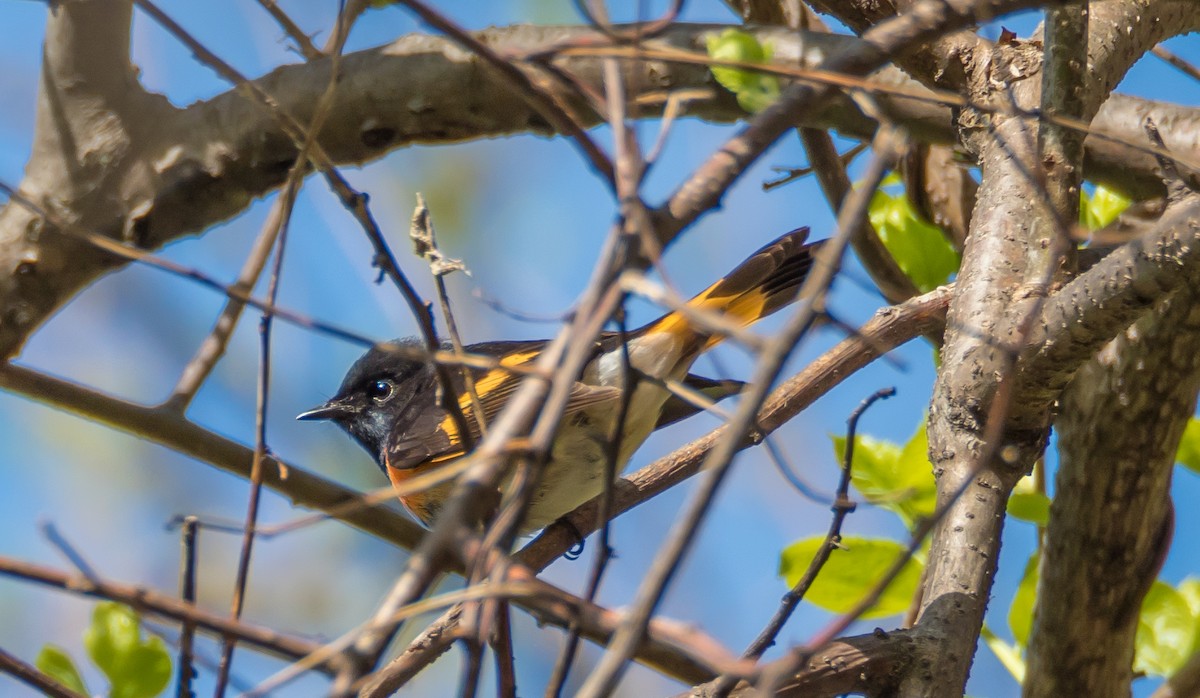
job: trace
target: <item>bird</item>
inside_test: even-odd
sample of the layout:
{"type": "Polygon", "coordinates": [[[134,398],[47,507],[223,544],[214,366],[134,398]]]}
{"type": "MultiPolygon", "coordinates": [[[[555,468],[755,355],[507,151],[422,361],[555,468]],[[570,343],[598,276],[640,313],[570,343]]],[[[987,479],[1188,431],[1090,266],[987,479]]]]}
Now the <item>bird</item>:
{"type": "MultiPolygon", "coordinates": [[[[733,380],[716,380],[688,373],[695,360],[725,336],[688,318],[699,313],[717,313],[739,326],[745,327],[795,301],[824,241],[807,242],[808,227],[795,229],[764,246],[686,304],[692,312],[672,311],[633,331],[602,333],[569,396],[553,445],[518,531],[525,535],[546,527],[604,490],[604,472],[619,474],[651,432],[700,411],[695,400],[686,400],[670,390],[667,383],[676,381],[716,401],[738,392],[744,384],[733,380]],[[612,442],[619,436],[615,471],[608,470],[612,442]],[[621,396],[628,387],[634,391],[626,402],[621,396]],[[625,414],[624,428],[617,430],[621,412],[625,414]],[[625,366],[632,367],[627,380],[625,366]]],[[[431,361],[418,359],[423,344],[414,337],[372,347],[350,367],[334,397],[296,417],[300,420],[331,420],[367,451],[395,487],[467,455],[467,443],[477,443],[481,436],[473,400],[457,367],[449,373],[472,438],[464,441],[456,419],[439,403],[437,370],[431,361]]],[[[465,353],[493,358],[493,368],[469,368],[485,425],[495,418],[524,379],[518,368],[533,365],[549,340],[491,341],[464,346],[465,353]]],[[[425,527],[431,527],[453,488],[453,479],[416,492],[400,491],[400,501],[425,527]]]]}

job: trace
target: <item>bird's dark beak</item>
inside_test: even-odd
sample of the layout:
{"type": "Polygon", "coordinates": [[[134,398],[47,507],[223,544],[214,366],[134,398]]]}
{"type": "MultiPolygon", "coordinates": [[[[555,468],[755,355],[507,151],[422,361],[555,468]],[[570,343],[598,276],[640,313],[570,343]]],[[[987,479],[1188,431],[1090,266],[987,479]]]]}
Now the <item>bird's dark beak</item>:
{"type": "Polygon", "coordinates": [[[352,411],[349,405],[335,399],[297,415],[296,420],[332,420],[349,415],[352,411]]]}

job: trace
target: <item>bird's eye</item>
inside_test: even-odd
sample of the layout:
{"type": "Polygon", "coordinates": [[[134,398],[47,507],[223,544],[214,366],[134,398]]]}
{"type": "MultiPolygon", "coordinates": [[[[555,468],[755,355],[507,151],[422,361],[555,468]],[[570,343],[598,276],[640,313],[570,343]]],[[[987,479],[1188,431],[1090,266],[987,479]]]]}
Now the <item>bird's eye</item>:
{"type": "Polygon", "coordinates": [[[378,402],[383,402],[391,397],[395,389],[394,383],[389,380],[378,380],[371,383],[367,388],[367,395],[374,400],[378,402]]]}

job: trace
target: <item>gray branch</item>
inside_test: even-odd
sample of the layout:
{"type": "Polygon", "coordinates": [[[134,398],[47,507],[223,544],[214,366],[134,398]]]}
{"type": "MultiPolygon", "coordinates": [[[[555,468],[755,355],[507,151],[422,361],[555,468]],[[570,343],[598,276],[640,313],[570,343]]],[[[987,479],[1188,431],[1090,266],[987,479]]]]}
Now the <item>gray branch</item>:
{"type": "Polygon", "coordinates": [[[1029,661],[1024,695],[1030,698],[1073,695],[1112,698],[1129,695],[1133,672],[1131,664],[1141,602],[1164,561],[1173,523],[1169,489],[1178,443],[1195,408],[1200,379],[1200,305],[1191,289],[1181,289],[1123,333],[1080,370],[1065,393],[1058,428],[1060,460],[1042,564],[1037,607],[1028,653],[1029,661]]]}
{"type": "MultiPolygon", "coordinates": [[[[914,694],[948,694],[962,691],[993,579],[1008,493],[1044,448],[1057,391],[1098,345],[1105,342],[1187,279],[1196,238],[1191,205],[1165,223],[1162,246],[1147,255],[1141,244],[1129,244],[1120,252],[1145,263],[1128,277],[1114,281],[1107,291],[1083,287],[1116,298],[1102,308],[1080,297],[1074,282],[1045,302],[1068,247],[1064,239],[1069,220],[1062,220],[1044,189],[1043,179],[1062,175],[1046,171],[1032,121],[1015,115],[965,112],[962,119],[966,141],[978,152],[983,174],[977,207],[948,319],[947,340],[929,417],[930,453],[938,480],[939,502],[961,493],[934,533],[919,625],[941,639],[943,651],[934,670],[908,678],[904,689],[914,694]],[[1053,386],[1040,381],[1047,373],[1033,368],[1037,361],[1017,361],[1029,341],[1054,357],[1058,380],[1053,386]],[[1072,316],[1075,322],[1047,321],[1045,311],[1072,316]],[[1079,341],[1090,326],[1098,332],[1093,342],[1079,341]]],[[[998,47],[970,81],[976,100],[1004,101],[1026,111],[1038,102],[1041,46],[1030,42],[1012,42],[998,47]]],[[[1089,29],[1089,63],[1102,65],[1113,74],[1094,77],[1086,92],[1087,103],[1098,104],[1106,98],[1104,87],[1116,84],[1132,61],[1122,58],[1148,50],[1157,40],[1191,27],[1186,17],[1174,16],[1178,23],[1150,32],[1126,31],[1107,18],[1089,29]]],[[[1121,255],[1082,277],[1091,280],[1120,266],[1121,255]]],[[[1143,2],[1165,9],[1173,4],[1143,2]]]]}
{"type": "MultiPolygon", "coordinates": [[[[43,80],[33,152],[21,190],[24,195],[73,224],[150,250],[240,213],[252,200],[280,185],[297,152],[268,112],[234,90],[179,110],[139,86],[127,57],[129,2],[67,2],[49,19],[43,80]],[[88,26],[86,37],[75,40],[78,26],[88,26]]],[[[443,38],[412,34],[385,46],[345,55],[337,95],[320,142],[336,163],[362,163],[416,143],[446,143],[525,132],[548,134],[548,126],[481,63],[443,38]]],[[[89,282],[122,262],[73,238],[54,232],[35,214],[10,201],[0,213],[0,355],[12,356],[41,322],[89,282]]],[[[654,60],[623,62],[626,84],[646,86],[640,96],[662,100],[673,91],[702,89],[710,96],[687,103],[689,116],[728,123],[746,117],[729,94],[714,85],[706,67],[654,60]]],[[[1124,97],[1105,106],[1095,126],[1128,142],[1141,142],[1140,119],[1151,112],[1174,151],[1200,160],[1200,111],[1124,97]]],[[[1088,139],[1088,175],[1139,193],[1158,189],[1152,157],[1095,137],[1088,139]]],[[[282,67],[255,81],[297,120],[305,122],[328,80],[329,60],[282,67]]],[[[883,97],[881,110],[918,138],[946,144],[955,139],[950,108],[912,100],[883,97]]],[[[793,61],[802,54],[810,62],[860,43],[853,37],[762,29],[759,38],[772,42],[781,61],[793,61]]],[[[591,35],[587,28],[517,26],[483,31],[478,36],[501,51],[517,53],[591,35]]],[[[831,100],[805,124],[867,138],[876,124],[843,96],[831,100]]],[[[702,53],[710,26],[680,25],[659,39],[662,44],[702,53]]],[[[601,59],[575,56],[558,59],[559,65],[598,90],[602,84],[601,59]]],[[[874,79],[911,90],[923,89],[894,69],[885,69],[874,79]]],[[[589,124],[600,118],[572,99],[589,124]]]]}

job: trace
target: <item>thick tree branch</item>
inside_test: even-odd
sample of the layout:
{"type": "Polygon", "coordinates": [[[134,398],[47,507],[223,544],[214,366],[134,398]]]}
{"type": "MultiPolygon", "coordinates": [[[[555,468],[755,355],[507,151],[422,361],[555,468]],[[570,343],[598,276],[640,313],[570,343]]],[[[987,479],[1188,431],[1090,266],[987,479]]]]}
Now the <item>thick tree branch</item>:
{"type": "MultiPolygon", "coordinates": [[[[903,689],[916,696],[961,694],[969,671],[995,571],[1008,493],[1043,448],[1049,425],[1048,406],[1013,400],[1012,386],[1017,354],[1055,275],[1066,241],[1058,218],[1042,192],[1034,123],[1024,117],[965,112],[961,121],[974,130],[971,141],[982,163],[982,182],[948,318],[947,334],[929,417],[930,456],[937,478],[938,506],[950,506],[933,534],[918,626],[937,637],[942,647],[931,670],[907,676],[903,689]]],[[[1015,42],[996,46],[988,78],[971,86],[994,99],[1009,98],[1020,111],[1038,105],[1040,48],[1032,43],[1015,42]]]]}
{"type": "Polygon", "coordinates": [[[1113,698],[1129,695],[1139,608],[1165,557],[1173,524],[1169,487],[1179,441],[1195,408],[1200,379],[1200,305],[1190,287],[1166,299],[1080,369],[1064,395],[1058,426],[1060,459],[1042,563],[1037,606],[1029,647],[1024,695],[1033,698],[1074,695],[1113,698]]]}
{"type": "MultiPolygon", "coordinates": [[[[945,642],[934,670],[907,678],[904,689],[916,693],[948,693],[962,690],[973,653],[963,649],[974,647],[992,583],[1008,492],[1045,446],[1055,393],[1040,383],[1030,391],[1013,390],[1014,376],[1020,375],[1020,386],[1032,386],[1031,375],[1016,372],[1018,355],[1037,329],[1044,299],[1070,245],[1066,232],[1074,218],[1054,209],[1066,198],[1044,190],[1045,166],[1033,145],[1032,123],[1025,118],[997,113],[985,116],[967,111],[960,122],[968,132],[967,143],[978,153],[984,175],[971,232],[950,313],[950,328],[930,414],[930,453],[938,478],[939,502],[968,483],[968,488],[939,526],[933,539],[920,626],[945,642]]],[[[1011,40],[997,47],[970,85],[974,102],[1005,102],[1024,112],[1039,100],[1039,85],[1028,79],[1042,69],[1039,44],[1011,40]]],[[[1108,82],[1085,90],[1085,103],[1098,104],[1107,97],[1102,88],[1119,80],[1127,64],[1115,59],[1108,67],[1118,75],[1101,76],[1108,82]]],[[[1056,366],[1068,376],[1083,358],[1056,366]]],[[[1141,296],[1143,307],[1162,297],[1161,292],[1141,296]]],[[[1181,283],[1181,269],[1169,283],[1181,283]]],[[[1142,275],[1136,283],[1153,283],[1142,275]]],[[[1052,87],[1058,75],[1046,77],[1052,87]]],[[[1074,328],[1055,324],[1055,330],[1074,328]]]]}
{"type": "MultiPolygon", "coordinates": [[[[50,69],[44,77],[34,149],[21,190],[40,205],[96,232],[150,248],[202,230],[243,210],[248,201],[280,185],[297,152],[268,113],[233,91],[180,110],[138,87],[126,58],[124,69],[107,71],[100,85],[117,96],[104,100],[79,98],[91,81],[59,81],[50,69]],[[76,134],[104,136],[75,143],[76,134]]],[[[341,60],[343,75],[320,143],[336,163],[361,163],[413,143],[443,143],[522,132],[548,133],[547,125],[486,68],[445,39],[414,34],[385,46],[348,55],[341,60]]],[[[121,262],[56,233],[31,213],[9,203],[0,213],[0,355],[13,355],[35,327],[84,285],[121,262]]],[[[651,114],[672,90],[711,88],[713,98],[689,102],[688,114],[713,121],[734,121],[745,116],[730,95],[714,85],[705,66],[672,64],[662,61],[622,61],[628,85],[653,85],[642,97],[642,113],[651,114]]],[[[1131,99],[1105,106],[1094,127],[1129,142],[1138,142],[1140,119],[1151,112],[1170,147],[1179,154],[1200,158],[1200,115],[1194,110],[1131,99]]],[[[329,76],[329,58],[283,67],[254,82],[303,123],[309,117],[329,76]]],[[[1153,158],[1101,139],[1087,139],[1088,175],[1138,193],[1157,190],[1153,158]]],[[[950,109],[912,100],[881,97],[881,109],[915,137],[950,144],[954,139],[950,109]]],[[[861,41],[851,37],[761,29],[759,35],[774,44],[780,60],[817,62],[831,54],[861,48],[861,41]]],[[[517,53],[597,35],[586,28],[517,26],[479,32],[479,38],[500,51],[517,53]]],[[[869,139],[876,125],[843,95],[796,116],[797,122],[869,139]]],[[[71,18],[89,11],[95,1],[63,4],[60,18],[51,17],[48,36],[65,38],[47,44],[46,65],[55,66],[54,46],[70,45],[71,18]]],[[[555,63],[596,90],[602,85],[601,59],[565,56],[555,63]]],[[[705,35],[716,28],[682,24],[655,40],[702,53],[705,35]]],[[[129,28],[117,25],[123,10],[88,24],[90,40],[123,46],[129,28]]],[[[893,69],[873,78],[911,89],[913,84],[893,69]]],[[[600,118],[578,103],[578,112],[595,124],[600,118]]]]}
{"type": "MultiPolygon", "coordinates": [[[[1043,34],[1045,47],[1041,95],[1043,113],[1077,120],[1084,117],[1087,98],[1087,85],[1084,76],[1088,52],[1089,2],[1082,0],[1048,10],[1043,34]]],[[[1050,122],[1039,124],[1038,145],[1042,162],[1046,172],[1046,194],[1056,217],[1061,221],[1073,221],[1077,215],[1082,177],[1084,134],[1050,122]]],[[[1085,114],[1089,119],[1094,110],[1089,108],[1085,114]]]]}
{"type": "MultiPolygon", "coordinates": [[[[901,677],[929,659],[927,653],[934,644],[913,631],[901,630],[886,633],[881,631],[868,635],[849,637],[832,642],[808,658],[801,669],[787,680],[783,681],[774,695],[778,698],[813,698],[851,694],[873,696],[894,695],[901,677]]],[[[762,694],[744,681],[730,695],[736,698],[748,698],[762,694]]],[[[713,698],[717,695],[707,690],[707,685],[686,694],[695,698],[713,698]]],[[[772,663],[763,667],[763,672],[769,672],[776,666],[772,663]]],[[[779,665],[792,662],[791,657],[778,661],[779,665]]]]}
{"type": "Polygon", "coordinates": [[[1200,195],[1194,194],[1171,206],[1150,232],[1116,250],[1065,286],[1046,302],[1032,331],[1030,346],[1025,353],[1018,392],[1034,403],[1047,404],[1061,392],[1077,368],[1115,336],[1148,310],[1159,300],[1200,278],[1200,195]]]}
{"type": "Polygon", "coordinates": [[[1082,72],[1088,83],[1085,90],[1083,115],[1085,119],[1092,116],[1136,61],[1164,39],[1200,30],[1200,5],[1190,0],[1092,0],[1089,5],[1088,67],[1082,72]]]}
{"type": "MultiPolygon", "coordinates": [[[[105,229],[117,239],[136,240],[140,231],[126,225],[123,191],[110,184],[118,180],[136,188],[153,181],[148,149],[156,123],[175,112],[164,98],[142,91],[128,55],[132,7],[127,0],[84,0],[56,5],[47,22],[32,150],[21,191],[47,209],[57,211],[68,221],[105,229]]],[[[10,202],[0,212],[0,357],[7,356],[33,326],[56,308],[64,289],[76,290],[116,261],[81,241],[60,239],[38,217],[10,202]]]]}

